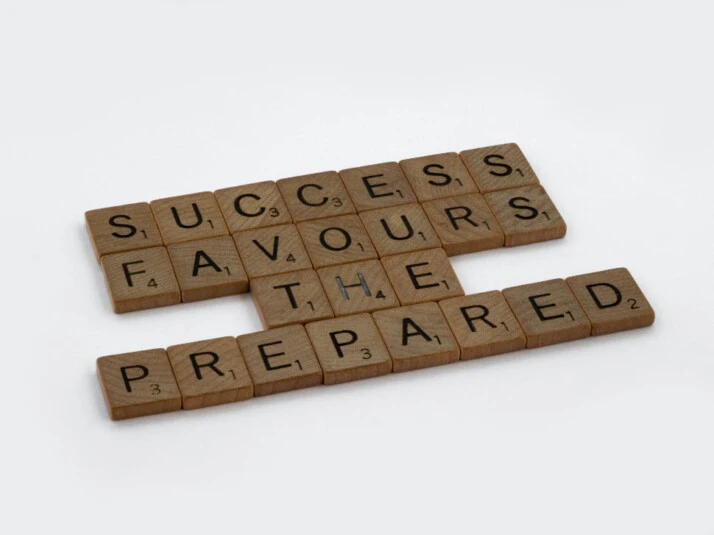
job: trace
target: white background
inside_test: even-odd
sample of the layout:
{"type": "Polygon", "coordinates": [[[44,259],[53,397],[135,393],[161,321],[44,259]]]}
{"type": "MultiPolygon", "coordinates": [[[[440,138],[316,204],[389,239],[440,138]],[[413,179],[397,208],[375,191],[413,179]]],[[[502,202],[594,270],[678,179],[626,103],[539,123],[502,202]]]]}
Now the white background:
{"type": "Polygon", "coordinates": [[[564,533],[714,533],[714,399],[712,206],[714,202],[712,35],[709,2],[598,2],[598,8],[577,8],[574,2],[263,2],[55,1],[3,0],[0,9],[0,183],[2,187],[2,430],[0,526],[3,532],[116,533],[564,533]],[[301,174],[518,141],[570,227],[565,240],[456,257],[454,264],[467,294],[620,266],[629,267],[658,314],[652,328],[334,387],[321,387],[224,406],[115,423],[109,421],[94,372],[97,356],[260,330],[249,294],[118,316],[113,313],[82,222],[85,210],[301,174]]]}

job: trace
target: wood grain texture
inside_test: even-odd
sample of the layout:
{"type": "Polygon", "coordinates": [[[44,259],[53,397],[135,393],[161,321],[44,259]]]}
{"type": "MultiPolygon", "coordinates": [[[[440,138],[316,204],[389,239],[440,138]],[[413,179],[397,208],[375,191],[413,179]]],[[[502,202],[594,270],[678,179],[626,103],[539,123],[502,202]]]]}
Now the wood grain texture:
{"type": "Polygon", "coordinates": [[[320,280],[336,316],[343,316],[400,306],[400,303],[379,260],[368,260],[360,262],[328,267],[317,270],[320,280]]]}
{"type": "Polygon", "coordinates": [[[324,381],[322,371],[303,325],[292,325],[275,329],[239,336],[238,342],[254,385],[254,396],[261,396],[319,385],[324,381]]]}
{"type": "Polygon", "coordinates": [[[371,315],[367,314],[360,314],[314,322],[305,326],[323,371],[325,384],[336,384],[379,376],[390,373],[392,369],[392,360],[371,315]]]}
{"type": "Polygon", "coordinates": [[[294,324],[300,324],[335,317],[316,272],[312,270],[303,270],[253,279],[251,291],[255,305],[264,328],[274,328],[294,324]]]}
{"type": "Polygon", "coordinates": [[[441,242],[420,204],[408,204],[360,213],[360,217],[380,257],[407,252],[440,247],[441,242]]]}
{"type": "Polygon", "coordinates": [[[464,295],[464,291],[456,275],[446,254],[443,249],[432,249],[384,257],[381,261],[398,298],[402,305],[407,305],[439,300],[464,295]]]}
{"type": "Polygon", "coordinates": [[[440,301],[439,305],[454,335],[461,350],[461,360],[467,360],[520,350],[526,348],[526,337],[522,329],[501,292],[497,291],[491,291],[482,293],[452,298],[440,301]]]}
{"type": "Polygon", "coordinates": [[[458,255],[502,247],[505,241],[505,236],[500,226],[485,200],[480,194],[469,194],[460,196],[434,200],[425,202],[422,206],[425,212],[441,241],[441,246],[449,256],[458,255]]]}
{"type": "Polygon", "coordinates": [[[231,337],[224,337],[170,346],[166,351],[181,393],[183,409],[194,409],[244,400],[253,397],[253,385],[235,338],[231,337]]]}
{"type": "Polygon", "coordinates": [[[420,202],[470,193],[477,193],[478,189],[460,157],[457,153],[452,152],[402,160],[399,163],[417,197],[420,202]]]}
{"type": "Polygon", "coordinates": [[[287,272],[313,268],[296,226],[291,224],[243,231],[232,235],[245,269],[250,279],[287,272]]]}
{"type": "Polygon", "coordinates": [[[505,234],[505,246],[515,246],[562,238],[566,233],[566,225],[557,209],[544,189],[540,185],[518,188],[488,193],[484,196],[505,234]]]}
{"type": "Polygon", "coordinates": [[[171,305],[181,302],[180,290],[167,251],[163,246],[153,248],[124,252],[104,256],[101,260],[105,281],[111,297],[114,312],[122,313],[171,305]]]}
{"type": "Polygon", "coordinates": [[[460,349],[437,303],[431,302],[375,312],[372,315],[393,360],[393,372],[407,371],[450,363],[458,361],[460,356],[460,349]]]}
{"type": "Polygon", "coordinates": [[[248,278],[233,241],[229,235],[172,245],[167,248],[181,292],[182,302],[189,302],[243,293],[249,291],[249,283],[248,278]]]}
{"type": "Polygon", "coordinates": [[[416,196],[413,191],[401,168],[397,162],[387,162],[342,170],[339,174],[358,212],[417,202],[416,196]]]}
{"type": "Polygon", "coordinates": [[[111,420],[118,420],[179,410],[182,408],[181,395],[166,353],[165,349],[153,349],[101,357],[97,360],[97,374],[111,420]]]}
{"type": "Polygon", "coordinates": [[[292,219],[275,181],[265,181],[261,182],[228,188],[220,189],[214,192],[215,197],[226,222],[229,230],[232,233],[244,230],[293,223],[292,219]]]}
{"type": "Polygon", "coordinates": [[[513,143],[499,145],[462,151],[460,155],[465,165],[482,193],[539,184],[538,178],[518,145],[513,143]]]}
{"type": "Polygon", "coordinates": [[[353,213],[349,215],[340,216],[302,222],[297,225],[299,232],[312,263],[315,268],[377,258],[377,253],[359,217],[353,213]]]}
{"type": "Polygon", "coordinates": [[[149,248],[163,245],[162,239],[150,207],[148,203],[131,204],[87,211],[85,215],[86,225],[97,261],[104,255],[126,251],[149,248]]]}
{"type": "Polygon", "coordinates": [[[527,337],[527,347],[531,348],[544,346],[589,337],[591,330],[590,324],[583,310],[563,279],[555,279],[546,281],[504,289],[503,293],[511,309],[514,313],[527,337]]]}
{"type": "Polygon", "coordinates": [[[294,221],[296,222],[355,213],[354,205],[337,172],[333,171],[329,171],[306,175],[277,180],[277,184],[294,221]]]}
{"type": "Polygon", "coordinates": [[[585,312],[592,327],[592,335],[600,335],[644,327],[652,325],[655,319],[655,314],[653,309],[629,271],[625,268],[616,268],[608,270],[585,274],[567,278],[566,282],[585,312]]]}
{"type": "Polygon", "coordinates": [[[162,236],[165,245],[196,240],[228,234],[228,230],[213,193],[209,192],[198,193],[155,200],[151,202],[151,208],[162,236]]]}

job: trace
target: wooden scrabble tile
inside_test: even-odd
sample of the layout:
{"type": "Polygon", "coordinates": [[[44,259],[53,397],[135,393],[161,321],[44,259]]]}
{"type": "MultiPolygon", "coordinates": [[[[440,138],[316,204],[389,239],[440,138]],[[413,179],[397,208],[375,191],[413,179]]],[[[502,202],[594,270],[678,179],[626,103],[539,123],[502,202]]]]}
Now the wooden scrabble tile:
{"type": "Polygon", "coordinates": [[[514,143],[505,144],[462,151],[460,155],[468,170],[482,193],[506,189],[539,184],[539,180],[518,145],[514,143]]]}
{"type": "Polygon", "coordinates": [[[516,319],[501,292],[497,291],[488,292],[447,299],[438,303],[454,335],[461,350],[461,360],[465,360],[483,357],[520,350],[526,348],[526,337],[520,325],[516,319]]]}
{"type": "Polygon", "coordinates": [[[600,335],[649,326],[654,322],[655,316],[654,311],[627,268],[616,268],[567,278],[566,282],[583,308],[592,326],[592,335],[600,335]]]}
{"type": "Polygon", "coordinates": [[[339,174],[358,212],[416,202],[416,197],[401,168],[397,162],[382,163],[342,170],[339,174]]]}
{"type": "Polygon", "coordinates": [[[441,242],[420,204],[408,204],[360,213],[360,217],[380,257],[398,253],[441,247],[441,242]]]}
{"type": "Polygon", "coordinates": [[[327,267],[316,270],[336,317],[400,306],[399,301],[380,262],[376,260],[368,260],[360,262],[327,267]]]}
{"type": "Polygon", "coordinates": [[[293,271],[313,268],[298,231],[295,225],[290,224],[243,231],[232,235],[249,278],[264,276],[293,271]]]}
{"type": "Polygon", "coordinates": [[[443,248],[447,255],[451,256],[502,247],[504,243],[504,234],[494,215],[481,195],[477,193],[424,202],[422,206],[440,239],[443,248]]]}
{"type": "Polygon", "coordinates": [[[503,293],[509,305],[524,331],[527,338],[527,347],[531,348],[544,346],[589,337],[591,330],[591,326],[583,310],[563,279],[555,279],[542,282],[504,289],[503,293]]]}
{"type": "Polygon", "coordinates": [[[489,193],[483,195],[505,233],[505,246],[515,246],[560,238],[566,234],[566,225],[558,211],[545,191],[541,186],[527,186],[523,187],[489,193]]]}
{"type": "Polygon", "coordinates": [[[229,234],[228,230],[213,193],[209,192],[191,194],[151,201],[151,208],[159,227],[163,240],[166,245],[229,234]]]}
{"type": "Polygon", "coordinates": [[[85,216],[86,224],[97,260],[107,254],[139,249],[149,248],[164,245],[148,202],[132,204],[94,210],[86,211],[85,216]]]}
{"type": "Polygon", "coordinates": [[[394,372],[408,371],[455,362],[459,360],[460,349],[437,303],[430,302],[375,312],[372,315],[392,358],[394,372]]]}
{"type": "Polygon", "coordinates": [[[100,384],[111,419],[116,420],[180,410],[182,405],[181,395],[165,350],[161,349],[148,350],[101,357],[97,360],[97,372],[100,384]]]}
{"type": "Polygon", "coordinates": [[[239,401],[253,397],[253,385],[235,338],[231,337],[218,338],[171,346],[167,348],[168,357],[181,393],[183,409],[192,409],[239,401]]]}
{"type": "Polygon", "coordinates": [[[359,217],[355,214],[307,221],[298,224],[297,227],[314,267],[318,268],[327,266],[377,258],[377,253],[359,217]]]}
{"type": "Polygon", "coordinates": [[[171,245],[167,248],[179,285],[183,302],[189,302],[237,294],[247,292],[249,288],[249,281],[242,263],[237,252],[235,244],[230,236],[222,236],[200,240],[171,245]]]}
{"type": "Polygon", "coordinates": [[[324,381],[322,371],[303,325],[288,326],[240,336],[237,340],[254,385],[254,396],[261,396],[319,385],[324,381]]]}
{"type": "Polygon", "coordinates": [[[264,328],[274,328],[297,323],[302,324],[313,321],[335,317],[316,272],[312,270],[303,270],[253,279],[251,290],[254,302],[264,328]]]}
{"type": "Polygon", "coordinates": [[[388,374],[392,369],[392,361],[371,315],[367,313],[314,322],[305,326],[323,371],[325,384],[336,384],[388,374]]]}
{"type": "Polygon", "coordinates": [[[403,160],[399,163],[420,202],[470,193],[478,193],[477,187],[458,154],[451,152],[403,160]]]}
{"type": "Polygon", "coordinates": [[[355,213],[355,208],[337,172],[329,171],[278,180],[277,184],[294,221],[296,222],[355,213]]]}
{"type": "Polygon", "coordinates": [[[231,233],[249,229],[292,223],[292,219],[275,182],[271,180],[218,190],[214,194],[228,227],[231,233]]]}
{"type": "Polygon", "coordinates": [[[381,261],[392,285],[402,305],[407,305],[444,299],[457,296],[463,296],[464,292],[447,256],[443,249],[429,249],[431,250],[420,251],[384,257],[381,261]]]}
{"type": "Polygon", "coordinates": [[[167,252],[164,247],[151,248],[108,255],[101,258],[101,263],[104,273],[105,280],[111,296],[114,312],[120,313],[153,308],[181,303],[181,296],[178,284],[167,252]]]}

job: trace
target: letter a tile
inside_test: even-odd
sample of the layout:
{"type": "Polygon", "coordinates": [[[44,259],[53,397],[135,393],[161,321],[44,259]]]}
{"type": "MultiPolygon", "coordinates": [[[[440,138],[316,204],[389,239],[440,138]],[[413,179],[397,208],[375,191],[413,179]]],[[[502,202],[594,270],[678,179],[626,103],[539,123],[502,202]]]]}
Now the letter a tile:
{"type": "Polygon", "coordinates": [[[167,251],[163,246],[154,248],[113,254],[102,257],[101,261],[107,286],[111,296],[114,312],[122,313],[176,304],[182,302],[178,284],[167,251]]]}
{"type": "Polygon", "coordinates": [[[303,325],[288,326],[245,335],[238,337],[238,342],[254,385],[255,397],[319,385],[324,381],[322,371],[303,325]]]}
{"type": "Polygon", "coordinates": [[[534,348],[589,337],[591,330],[590,324],[583,310],[563,279],[555,279],[542,282],[504,289],[503,293],[509,305],[524,331],[527,338],[527,347],[534,348]]]}
{"type": "Polygon", "coordinates": [[[111,419],[116,420],[180,410],[182,405],[180,392],[165,350],[161,348],[101,357],[97,361],[97,372],[100,384],[111,419]]]}
{"type": "Polygon", "coordinates": [[[459,360],[460,349],[437,303],[424,303],[409,306],[374,312],[373,317],[393,360],[393,372],[399,372],[413,370],[455,362],[459,360]]]}
{"type": "Polygon", "coordinates": [[[580,303],[589,319],[592,326],[592,335],[600,335],[649,326],[654,322],[655,314],[653,309],[628,270],[623,267],[609,270],[569,277],[566,281],[580,303]]]}

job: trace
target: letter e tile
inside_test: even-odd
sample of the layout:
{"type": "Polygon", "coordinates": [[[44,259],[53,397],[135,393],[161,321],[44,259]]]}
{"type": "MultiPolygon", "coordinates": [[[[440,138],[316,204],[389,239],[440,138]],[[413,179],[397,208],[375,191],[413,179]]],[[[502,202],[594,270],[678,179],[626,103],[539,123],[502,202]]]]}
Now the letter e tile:
{"type": "Polygon", "coordinates": [[[589,337],[591,330],[590,324],[583,310],[563,279],[554,279],[542,282],[504,289],[503,293],[509,305],[524,331],[527,338],[527,347],[534,348],[589,337]]]}
{"type": "Polygon", "coordinates": [[[261,396],[319,385],[324,381],[322,371],[304,327],[299,325],[288,326],[240,336],[238,342],[254,385],[254,396],[261,396]]]}

